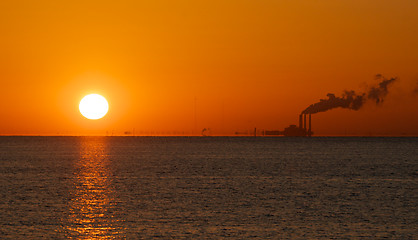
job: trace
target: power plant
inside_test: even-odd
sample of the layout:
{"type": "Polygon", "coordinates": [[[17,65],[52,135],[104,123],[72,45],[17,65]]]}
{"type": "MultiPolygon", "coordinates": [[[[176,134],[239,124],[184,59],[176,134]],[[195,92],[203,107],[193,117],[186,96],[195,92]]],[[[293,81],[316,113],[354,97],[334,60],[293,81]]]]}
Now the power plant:
{"type": "Polygon", "coordinates": [[[361,109],[366,101],[371,100],[378,106],[382,103],[389,92],[389,88],[398,78],[393,78],[387,79],[380,74],[376,74],[375,78],[381,81],[377,84],[373,85],[365,92],[361,93],[357,93],[353,90],[349,91],[348,90],[344,91],[341,97],[339,97],[332,93],[327,94],[328,99],[320,99],[320,101],[310,105],[299,115],[299,126],[291,125],[282,131],[265,131],[263,135],[272,136],[277,136],[281,135],[288,136],[312,136],[313,134],[311,127],[311,114],[315,114],[337,108],[343,108],[353,110],[357,110],[361,109]],[[307,129],[307,115],[309,115],[309,123],[307,129]]]}
{"type": "Polygon", "coordinates": [[[312,136],[313,132],[312,131],[311,118],[311,114],[301,114],[299,116],[299,126],[293,125],[291,125],[283,130],[284,131],[265,131],[265,135],[268,136],[277,136],[281,135],[286,136],[300,136],[304,137],[308,136],[308,137],[312,136]],[[308,125],[308,129],[307,126],[307,115],[309,120],[308,125]]]}

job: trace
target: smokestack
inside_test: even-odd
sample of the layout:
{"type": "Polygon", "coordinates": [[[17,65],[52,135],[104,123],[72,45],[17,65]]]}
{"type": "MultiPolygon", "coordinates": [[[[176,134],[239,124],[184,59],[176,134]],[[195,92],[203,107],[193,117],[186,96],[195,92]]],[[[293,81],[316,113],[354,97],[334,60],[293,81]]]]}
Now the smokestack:
{"type": "Polygon", "coordinates": [[[309,123],[308,136],[311,136],[312,135],[311,128],[311,114],[309,114],[309,123]]]}
{"type": "Polygon", "coordinates": [[[302,129],[303,123],[302,114],[300,114],[299,117],[299,128],[302,129]]]}
{"type": "Polygon", "coordinates": [[[304,127],[305,133],[307,129],[306,126],[306,114],[304,114],[304,127]]]}

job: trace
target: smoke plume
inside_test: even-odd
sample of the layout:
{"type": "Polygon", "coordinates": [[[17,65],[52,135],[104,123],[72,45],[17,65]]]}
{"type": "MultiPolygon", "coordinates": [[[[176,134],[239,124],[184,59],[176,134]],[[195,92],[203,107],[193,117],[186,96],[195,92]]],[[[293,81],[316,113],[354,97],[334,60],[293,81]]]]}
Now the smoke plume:
{"type": "Polygon", "coordinates": [[[416,82],[416,85],[413,91],[414,96],[415,95],[418,95],[418,79],[416,82]]]}
{"type": "Polygon", "coordinates": [[[324,112],[338,107],[345,108],[353,110],[359,110],[364,104],[368,100],[372,100],[378,105],[383,102],[385,97],[388,93],[388,88],[391,84],[397,80],[397,78],[392,78],[388,79],[384,78],[381,74],[377,74],[375,79],[380,80],[378,85],[372,87],[365,93],[357,93],[353,90],[344,92],[341,97],[336,97],[335,94],[329,93],[327,95],[328,99],[322,99],[318,102],[311,105],[304,110],[301,114],[314,114],[320,112],[324,112]]]}

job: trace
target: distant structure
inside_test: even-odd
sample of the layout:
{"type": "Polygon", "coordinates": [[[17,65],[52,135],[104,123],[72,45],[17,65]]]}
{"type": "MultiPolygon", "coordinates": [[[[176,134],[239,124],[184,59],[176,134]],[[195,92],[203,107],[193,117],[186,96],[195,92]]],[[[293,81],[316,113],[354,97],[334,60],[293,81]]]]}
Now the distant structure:
{"type": "Polygon", "coordinates": [[[210,136],[211,134],[211,129],[209,128],[205,128],[201,131],[201,135],[204,136],[210,136]]]}
{"type": "Polygon", "coordinates": [[[291,125],[283,130],[284,131],[273,130],[275,131],[270,131],[266,130],[265,133],[266,136],[281,136],[279,135],[286,136],[297,136],[304,137],[308,136],[309,137],[313,135],[313,133],[311,127],[311,114],[300,114],[299,117],[299,126],[293,125],[291,125]],[[309,115],[309,119],[308,128],[307,127],[307,115],[309,115]]]}
{"type": "Polygon", "coordinates": [[[265,131],[265,135],[270,136],[276,136],[280,135],[289,136],[312,136],[313,134],[311,127],[311,114],[315,114],[337,108],[341,108],[353,110],[358,110],[362,108],[367,101],[373,101],[378,107],[383,103],[385,98],[389,93],[389,87],[396,82],[397,82],[398,78],[393,78],[387,79],[380,74],[376,74],[375,79],[380,81],[379,83],[373,85],[365,91],[361,93],[357,93],[353,90],[347,91],[349,90],[344,91],[341,97],[339,97],[332,93],[327,94],[328,99],[320,99],[319,102],[314,103],[307,107],[299,116],[299,128],[295,125],[291,125],[282,131],[265,131]],[[307,128],[307,123],[306,119],[308,114],[309,116],[309,127],[307,128]]]}

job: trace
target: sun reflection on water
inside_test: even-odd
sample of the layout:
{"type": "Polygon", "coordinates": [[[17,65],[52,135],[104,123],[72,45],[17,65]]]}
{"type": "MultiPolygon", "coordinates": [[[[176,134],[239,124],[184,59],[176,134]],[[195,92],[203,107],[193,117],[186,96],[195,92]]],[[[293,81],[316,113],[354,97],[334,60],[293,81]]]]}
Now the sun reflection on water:
{"type": "Polygon", "coordinates": [[[122,237],[120,228],[118,227],[119,221],[115,216],[115,205],[114,192],[112,188],[112,181],[110,167],[110,163],[107,151],[107,139],[104,137],[86,137],[80,139],[80,158],[74,163],[73,188],[73,192],[69,207],[69,222],[67,231],[71,237],[79,239],[118,239],[122,237]]]}

